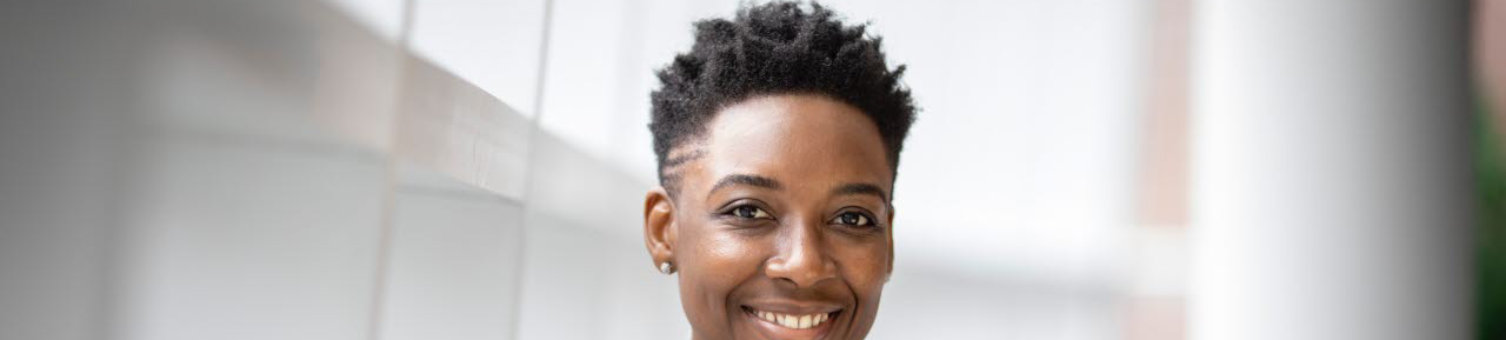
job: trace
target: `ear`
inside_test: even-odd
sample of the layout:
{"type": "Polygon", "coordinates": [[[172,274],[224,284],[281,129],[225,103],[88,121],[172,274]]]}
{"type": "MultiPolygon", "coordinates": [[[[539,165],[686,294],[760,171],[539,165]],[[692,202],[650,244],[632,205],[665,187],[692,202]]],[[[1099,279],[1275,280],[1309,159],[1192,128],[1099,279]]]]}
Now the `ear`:
{"type": "Polygon", "coordinates": [[[894,247],[894,224],[893,224],[895,213],[891,204],[889,208],[889,212],[886,225],[890,228],[886,234],[888,239],[888,270],[885,277],[885,282],[887,282],[892,275],[894,267],[894,260],[895,256],[894,247]]]}
{"type": "MultiPolygon", "coordinates": [[[[655,187],[646,193],[644,212],[644,234],[646,246],[652,261],[651,265],[657,272],[660,264],[668,261],[673,262],[673,252],[677,234],[675,218],[675,208],[672,201],[664,187],[655,187]]],[[[679,266],[678,262],[673,264],[679,266]]]]}

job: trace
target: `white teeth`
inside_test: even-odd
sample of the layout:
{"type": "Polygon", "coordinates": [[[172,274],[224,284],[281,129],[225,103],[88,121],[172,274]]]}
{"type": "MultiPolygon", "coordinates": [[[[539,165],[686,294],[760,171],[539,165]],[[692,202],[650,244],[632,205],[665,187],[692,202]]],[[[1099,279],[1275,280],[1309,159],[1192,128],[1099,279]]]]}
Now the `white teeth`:
{"type": "Polygon", "coordinates": [[[798,329],[807,329],[816,327],[829,320],[829,314],[824,313],[801,315],[791,315],[760,311],[754,311],[755,315],[760,318],[787,328],[798,329]]]}

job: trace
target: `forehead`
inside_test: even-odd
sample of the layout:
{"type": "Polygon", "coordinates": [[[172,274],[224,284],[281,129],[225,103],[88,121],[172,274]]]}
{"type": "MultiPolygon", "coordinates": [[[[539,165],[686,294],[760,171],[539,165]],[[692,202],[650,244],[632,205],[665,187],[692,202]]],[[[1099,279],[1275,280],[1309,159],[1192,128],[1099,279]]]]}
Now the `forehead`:
{"type": "Polygon", "coordinates": [[[696,179],[686,178],[694,182],[707,182],[728,174],[754,174],[769,177],[798,186],[809,186],[825,190],[829,186],[856,182],[871,183],[888,188],[893,180],[885,150],[876,125],[857,108],[839,101],[816,95],[774,95],[754,98],[723,108],[708,125],[699,147],[704,154],[690,172],[696,179]]]}

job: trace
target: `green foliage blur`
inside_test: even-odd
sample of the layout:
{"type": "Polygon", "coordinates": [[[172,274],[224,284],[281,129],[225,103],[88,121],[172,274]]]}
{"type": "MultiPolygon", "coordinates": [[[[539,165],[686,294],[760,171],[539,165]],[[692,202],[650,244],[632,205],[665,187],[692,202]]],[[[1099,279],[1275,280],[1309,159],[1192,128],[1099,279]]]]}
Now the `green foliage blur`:
{"type": "Polygon", "coordinates": [[[1489,106],[1484,99],[1477,101],[1475,132],[1476,136],[1475,160],[1478,203],[1477,259],[1477,323],[1478,339],[1487,340],[1506,339],[1506,163],[1503,159],[1500,131],[1493,131],[1494,126],[1489,106]]]}

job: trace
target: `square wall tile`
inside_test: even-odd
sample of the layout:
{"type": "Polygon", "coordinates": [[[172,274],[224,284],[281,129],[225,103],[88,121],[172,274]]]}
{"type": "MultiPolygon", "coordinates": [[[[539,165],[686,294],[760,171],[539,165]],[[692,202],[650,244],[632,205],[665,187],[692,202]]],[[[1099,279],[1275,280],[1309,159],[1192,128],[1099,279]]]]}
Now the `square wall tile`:
{"type": "Polygon", "coordinates": [[[445,177],[438,174],[412,174],[426,170],[405,170],[405,182],[397,189],[382,309],[381,338],[389,340],[511,339],[517,311],[521,248],[521,209],[516,202],[486,191],[465,188],[463,183],[430,184],[445,177]]]}

